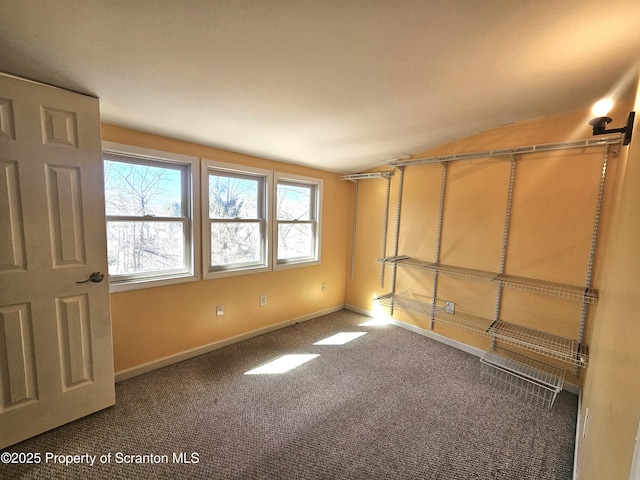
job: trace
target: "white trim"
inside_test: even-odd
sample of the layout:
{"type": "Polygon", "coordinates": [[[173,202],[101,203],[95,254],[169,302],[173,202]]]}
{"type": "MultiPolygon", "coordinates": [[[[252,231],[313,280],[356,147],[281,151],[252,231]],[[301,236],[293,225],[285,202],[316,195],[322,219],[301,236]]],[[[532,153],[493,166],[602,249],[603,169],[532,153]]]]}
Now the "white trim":
{"type": "MultiPolygon", "coordinates": [[[[187,283],[199,281],[199,277],[196,275],[187,273],[182,275],[177,275],[174,277],[168,276],[160,278],[140,279],[131,280],[124,282],[110,283],[109,288],[109,293],[115,293],[127,291],[144,289],[158,287],[187,283]]],[[[195,264],[194,269],[198,268],[195,264]]]]}
{"type": "Polygon", "coordinates": [[[189,192],[188,198],[191,221],[190,243],[187,247],[187,253],[191,258],[191,264],[188,272],[175,275],[170,274],[163,276],[140,278],[118,282],[110,283],[109,287],[110,293],[171,285],[196,281],[200,279],[201,268],[200,222],[200,159],[197,157],[106,141],[102,141],[102,148],[103,160],[105,153],[127,158],[149,160],[155,162],[187,165],[188,177],[187,181],[189,192]]]}
{"type": "Polygon", "coordinates": [[[199,163],[199,158],[197,157],[163,151],[107,141],[102,141],[102,150],[111,153],[119,155],[137,158],[145,158],[156,161],[167,161],[173,163],[188,163],[193,165],[199,163]]]}
{"type": "MultiPolygon", "coordinates": [[[[425,329],[396,319],[392,317],[386,316],[385,318],[390,324],[410,331],[432,339],[478,357],[482,357],[485,353],[485,351],[481,349],[450,338],[430,331],[425,329]]],[[[363,309],[349,305],[345,305],[346,310],[347,309],[367,316],[374,317],[374,313],[363,309]]],[[[380,317],[378,313],[375,317],[380,317]]]]}
{"type": "Polygon", "coordinates": [[[577,475],[578,473],[577,468],[579,448],[582,427],[581,426],[581,421],[582,417],[581,413],[582,405],[582,390],[581,388],[578,394],[578,399],[576,427],[574,450],[573,467],[572,480],[577,480],[577,475]]]}
{"type": "MultiPolygon", "coordinates": [[[[391,324],[408,330],[427,337],[460,350],[478,357],[482,357],[486,352],[481,349],[433,332],[429,330],[401,321],[385,315],[385,319],[391,324]]],[[[374,318],[379,318],[381,314],[375,314],[372,312],[361,308],[346,304],[345,309],[374,318]]],[[[577,396],[581,391],[580,387],[565,381],[562,389],[577,396]]]]}
{"type": "Polygon", "coordinates": [[[639,422],[637,433],[635,439],[634,453],[630,470],[629,480],[640,480],[640,424],[639,422]]]}
{"type": "Polygon", "coordinates": [[[400,327],[423,336],[427,337],[475,356],[478,357],[482,357],[486,352],[481,349],[450,338],[430,331],[428,330],[396,319],[390,318],[390,324],[400,327]]]}
{"type": "Polygon", "coordinates": [[[342,304],[288,320],[272,325],[238,335],[189,350],[124,370],[119,371],[115,373],[115,381],[120,382],[184,360],[192,358],[236,343],[299,323],[342,310],[346,307],[342,304]]]}

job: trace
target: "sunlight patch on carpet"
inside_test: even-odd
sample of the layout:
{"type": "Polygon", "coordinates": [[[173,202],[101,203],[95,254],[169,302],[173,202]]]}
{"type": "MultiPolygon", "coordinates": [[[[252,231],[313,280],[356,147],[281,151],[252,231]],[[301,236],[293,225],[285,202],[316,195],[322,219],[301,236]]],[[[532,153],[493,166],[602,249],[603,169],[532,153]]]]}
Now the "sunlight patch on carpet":
{"type": "Polygon", "coordinates": [[[286,372],[295,368],[319,356],[319,354],[288,354],[280,357],[266,364],[246,372],[245,375],[262,374],[278,374],[286,372]]]}
{"type": "Polygon", "coordinates": [[[366,334],[366,332],[341,332],[336,334],[319,341],[312,345],[343,345],[357,338],[366,334]]]}
{"type": "Polygon", "coordinates": [[[370,320],[364,322],[358,325],[358,326],[365,327],[370,327],[385,326],[390,325],[390,321],[385,318],[379,317],[381,318],[374,318],[370,320]]]}

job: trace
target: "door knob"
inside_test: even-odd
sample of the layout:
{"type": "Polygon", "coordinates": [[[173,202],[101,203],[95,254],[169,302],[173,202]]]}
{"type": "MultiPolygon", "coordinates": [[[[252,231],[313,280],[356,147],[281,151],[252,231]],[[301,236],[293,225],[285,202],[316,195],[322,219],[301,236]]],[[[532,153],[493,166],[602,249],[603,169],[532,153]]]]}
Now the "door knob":
{"type": "Polygon", "coordinates": [[[97,283],[101,282],[104,278],[104,274],[101,272],[92,272],[87,280],[79,281],[75,282],[78,284],[85,283],[90,281],[96,283],[97,283]]]}

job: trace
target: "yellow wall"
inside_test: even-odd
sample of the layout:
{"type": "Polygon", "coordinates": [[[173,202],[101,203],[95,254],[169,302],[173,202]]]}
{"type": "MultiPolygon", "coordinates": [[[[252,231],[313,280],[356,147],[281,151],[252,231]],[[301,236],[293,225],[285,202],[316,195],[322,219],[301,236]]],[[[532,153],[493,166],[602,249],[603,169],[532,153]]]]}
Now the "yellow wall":
{"type": "Polygon", "coordinates": [[[104,124],[102,130],[103,140],[232,163],[324,179],[322,214],[321,264],[272,272],[253,274],[117,293],[111,294],[115,371],[119,372],[239,335],[344,304],[345,281],[350,229],[349,209],[351,189],[345,182],[338,181],[336,174],[266,160],[104,124]],[[224,303],[225,313],[223,317],[215,317],[215,306],[224,303]],[[267,306],[259,307],[260,294],[268,294],[267,306]],[[327,290],[323,293],[321,287],[322,282],[327,283],[327,290]]]}
{"type": "MultiPolygon", "coordinates": [[[[590,340],[591,363],[585,379],[581,414],[583,421],[588,408],[589,414],[585,438],[581,435],[578,454],[578,479],[583,480],[628,480],[630,472],[635,438],[640,417],[640,307],[640,131],[637,119],[635,136],[628,148],[628,157],[619,167],[621,180],[615,199],[615,210],[608,233],[609,241],[608,247],[598,258],[598,280],[600,291],[600,298],[590,340]]],[[[640,101],[636,100],[635,111],[640,110],[640,101]]]]}

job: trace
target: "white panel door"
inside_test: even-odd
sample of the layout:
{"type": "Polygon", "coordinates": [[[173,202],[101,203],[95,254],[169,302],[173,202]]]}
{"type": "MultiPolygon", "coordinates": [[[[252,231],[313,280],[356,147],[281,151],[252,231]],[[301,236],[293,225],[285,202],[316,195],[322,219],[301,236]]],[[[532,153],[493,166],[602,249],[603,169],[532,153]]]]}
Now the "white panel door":
{"type": "Polygon", "coordinates": [[[97,99],[6,76],[0,76],[0,449],[111,405],[115,403],[111,325],[108,280],[99,282],[100,275],[94,275],[92,281],[82,282],[97,272],[107,272],[106,244],[99,108],[97,99]]]}

